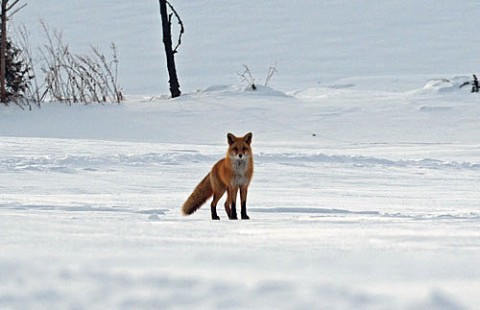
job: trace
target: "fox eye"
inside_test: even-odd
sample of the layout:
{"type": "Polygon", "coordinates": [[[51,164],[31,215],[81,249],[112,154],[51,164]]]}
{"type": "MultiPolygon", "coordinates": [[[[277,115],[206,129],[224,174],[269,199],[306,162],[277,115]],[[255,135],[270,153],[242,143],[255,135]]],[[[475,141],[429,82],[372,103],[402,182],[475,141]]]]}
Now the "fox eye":
{"type": "Polygon", "coordinates": [[[234,147],[233,150],[236,152],[238,152],[238,147],[234,147]]]}

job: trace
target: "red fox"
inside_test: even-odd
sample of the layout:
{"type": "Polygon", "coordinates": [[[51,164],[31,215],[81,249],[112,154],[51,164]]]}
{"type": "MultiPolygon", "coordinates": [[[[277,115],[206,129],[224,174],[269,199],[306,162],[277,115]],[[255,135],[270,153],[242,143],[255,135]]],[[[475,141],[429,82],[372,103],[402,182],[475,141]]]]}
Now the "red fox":
{"type": "Polygon", "coordinates": [[[240,191],[241,205],[241,218],[246,220],[249,219],[246,208],[246,203],[248,188],[253,175],[253,156],[251,147],[252,137],[252,133],[249,133],[242,137],[237,137],[228,132],[227,139],[229,147],[225,158],[218,161],[211,170],[196,187],[193,192],[182,206],[182,211],[184,215],[190,215],[200,208],[212,195],[213,197],[211,204],[211,214],[212,220],[219,220],[216,210],[216,204],[227,190],[227,198],[225,204],[225,210],[229,218],[233,220],[237,220],[236,201],[238,191],[240,191]]]}

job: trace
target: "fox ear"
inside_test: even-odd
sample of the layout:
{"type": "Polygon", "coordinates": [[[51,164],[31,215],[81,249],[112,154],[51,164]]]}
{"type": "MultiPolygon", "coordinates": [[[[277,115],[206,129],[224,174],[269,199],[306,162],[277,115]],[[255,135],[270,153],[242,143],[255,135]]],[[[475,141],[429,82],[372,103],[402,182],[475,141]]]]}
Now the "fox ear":
{"type": "Polygon", "coordinates": [[[252,141],[253,134],[250,132],[246,134],[243,138],[248,145],[250,145],[252,141]]]}
{"type": "Polygon", "coordinates": [[[227,140],[229,145],[231,145],[235,143],[236,138],[233,134],[229,133],[227,135],[227,140]]]}

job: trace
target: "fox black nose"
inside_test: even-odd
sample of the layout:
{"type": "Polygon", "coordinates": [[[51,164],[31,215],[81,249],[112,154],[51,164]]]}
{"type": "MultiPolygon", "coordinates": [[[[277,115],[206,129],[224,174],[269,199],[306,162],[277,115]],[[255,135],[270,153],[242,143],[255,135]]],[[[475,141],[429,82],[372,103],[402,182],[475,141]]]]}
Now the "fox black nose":
{"type": "Polygon", "coordinates": [[[243,156],[243,154],[239,154],[239,158],[242,158],[243,156]]]}

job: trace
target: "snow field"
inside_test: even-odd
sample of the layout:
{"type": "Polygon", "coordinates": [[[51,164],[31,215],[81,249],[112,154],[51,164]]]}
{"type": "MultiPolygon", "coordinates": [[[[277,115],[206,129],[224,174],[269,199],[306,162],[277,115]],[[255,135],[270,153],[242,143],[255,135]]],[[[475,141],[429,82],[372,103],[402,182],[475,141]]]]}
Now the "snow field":
{"type": "MultiPolygon", "coordinates": [[[[321,121],[342,117],[356,124],[365,112],[340,106],[338,115],[330,115],[331,106],[316,105],[317,116],[298,123],[301,113],[298,108],[313,109],[309,99],[286,98],[282,103],[288,109],[290,100],[297,106],[288,113],[280,110],[267,125],[256,115],[277,100],[275,96],[222,92],[219,98],[207,93],[172,102],[131,104],[119,107],[70,108],[50,107],[49,116],[73,123],[69,128],[59,119],[46,124],[28,118],[42,118],[42,111],[26,114],[16,112],[8,119],[25,122],[22,128],[36,134],[34,126],[46,126],[37,138],[2,137],[4,155],[0,161],[2,198],[1,204],[5,250],[2,255],[5,289],[1,299],[4,307],[40,307],[177,308],[193,307],[246,309],[253,306],[299,309],[313,305],[335,308],[475,308],[478,271],[474,266],[478,252],[478,145],[470,144],[403,142],[416,140],[417,135],[405,136],[397,143],[388,126],[379,139],[390,142],[352,143],[310,135],[321,121]],[[182,135],[182,122],[173,123],[167,128],[154,126],[152,120],[168,122],[171,113],[181,113],[186,119],[199,110],[231,121],[215,122],[207,130],[198,124],[201,140],[235,123],[239,108],[233,104],[243,98],[246,127],[254,127],[255,176],[249,195],[250,221],[228,222],[219,203],[220,224],[209,221],[209,209],[206,205],[191,217],[181,217],[179,208],[193,188],[224,153],[226,148],[223,135],[214,144],[201,141],[197,144],[161,142],[183,136],[186,142],[191,136],[190,131],[182,135]],[[94,140],[94,136],[111,135],[114,140],[124,133],[120,124],[127,119],[135,120],[135,132],[145,132],[142,142],[129,141],[128,134],[123,141],[94,140]],[[111,128],[88,131],[75,124],[89,118],[93,128],[106,122],[111,128]],[[285,139],[279,139],[281,121],[293,125],[283,131],[285,139]],[[51,138],[59,132],[73,138],[51,138]],[[37,274],[44,280],[41,284],[28,273],[37,274]]],[[[418,124],[425,111],[403,106],[409,122],[418,124]]],[[[372,112],[389,108],[379,99],[372,112]]],[[[458,121],[451,123],[464,130],[465,122],[458,121]]]]}
{"type": "Polygon", "coordinates": [[[475,54],[480,42],[471,32],[479,27],[480,5],[474,0],[458,2],[398,1],[246,1],[237,3],[221,1],[174,2],[185,23],[187,31],[177,60],[183,97],[168,101],[157,3],[144,1],[119,3],[113,0],[57,1],[32,1],[15,18],[15,23],[23,23],[30,29],[33,48],[41,44],[39,18],[61,31],[74,52],[85,52],[91,44],[106,52],[112,40],[117,44],[120,60],[120,81],[127,99],[124,105],[65,106],[53,103],[31,112],[0,106],[0,309],[453,309],[480,309],[479,229],[480,109],[477,96],[458,88],[479,66],[475,54]],[[227,131],[241,135],[252,130],[256,170],[248,198],[250,221],[228,221],[219,203],[220,222],[211,222],[207,205],[190,217],[180,216],[180,206],[209,169],[225,152],[227,131]],[[243,63],[250,67],[259,87],[255,93],[238,80],[243,63]],[[267,88],[261,85],[270,65],[279,69],[267,88]]]}

